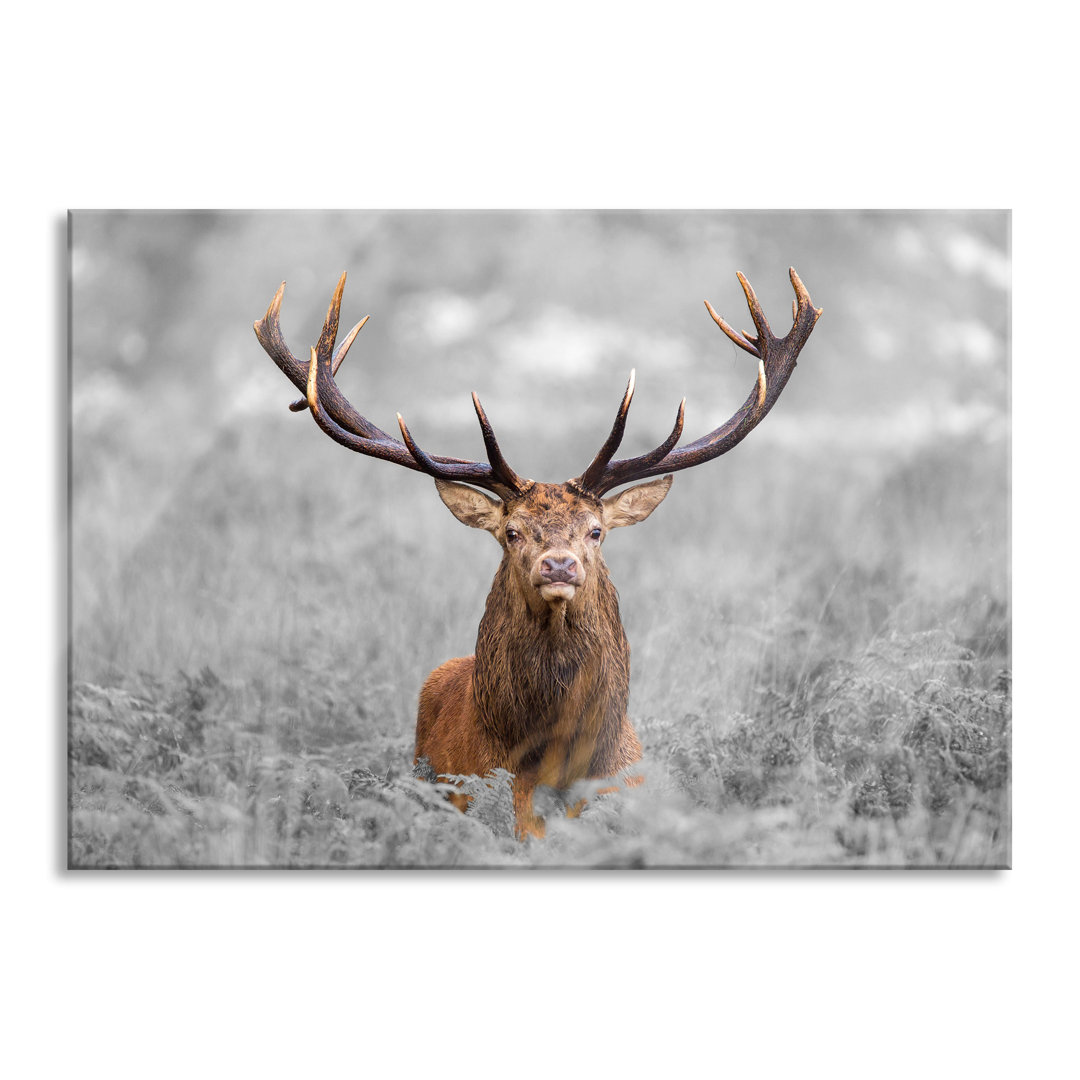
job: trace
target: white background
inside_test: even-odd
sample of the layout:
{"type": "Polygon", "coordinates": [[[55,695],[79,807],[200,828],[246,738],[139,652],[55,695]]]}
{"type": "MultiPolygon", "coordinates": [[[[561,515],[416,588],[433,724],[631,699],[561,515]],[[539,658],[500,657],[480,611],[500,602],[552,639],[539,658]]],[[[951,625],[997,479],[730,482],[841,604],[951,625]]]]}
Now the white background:
{"type": "Polygon", "coordinates": [[[2,650],[7,708],[4,994],[5,1055],[16,1075],[157,1076],[323,1073],[394,1075],[460,1069],[510,1074],[749,1075],[1060,1075],[1068,1069],[1075,1016],[1076,540],[1076,309],[1075,28],[1065,6],[1031,2],[1004,15],[988,4],[829,5],[591,6],[579,4],[352,5],[53,5],[7,13],[0,76],[4,114],[3,301],[9,400],[3,431],[6,596],[2,650]],[[1014,209],[1015,870],[1000,873],[368,874],[70,873],[64,872],[64,212],[67,207],[1005,207],[1014,209]]]}

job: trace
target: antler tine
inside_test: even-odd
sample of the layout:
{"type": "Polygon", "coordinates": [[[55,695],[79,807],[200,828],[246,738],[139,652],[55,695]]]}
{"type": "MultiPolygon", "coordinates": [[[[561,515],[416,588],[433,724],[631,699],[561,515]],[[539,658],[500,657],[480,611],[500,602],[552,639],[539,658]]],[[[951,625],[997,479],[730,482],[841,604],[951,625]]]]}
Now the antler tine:
{"type": "Polygon", "coordinates": [[[397,412],[396,416],[405,446],[421,471],[437,479],[464,482],[484,487],[505,499],[521,494],[529,486],[529,482],[523,481],[507,466],[508,474],[503,474],[493,465],[434,457],[426,453],[414,439],[401,414],[397,412]]]}
{"type": "Polygon", "coordinates": [[[254,332],[264,349],[291,380],[295,383],[298,372],[303,369],[303,364],[289,350],[281,334],[279,316],[286,283],[283,279],[277,290],[263,318],[253,324],[254,332]]]}
{"type": "Polygon", "coordinates": [[[415,442],[400,412],[397,412],[396,417],[404,443],[419,466],[421,470],[439,478],[450,479],[442,476],[439,465],[415,442]]]}
{"type": "MultiPolygon", "coordinates": [[[[650,476],[682,470],[706,462],[732,449],[762,420],[778,399],[793,371],[801,351],[823,309],[813,307],[809,294],[794,269],[790,267],[789,274],[796,296],[793,306],[793,326],[785,337],[777,338],[772,332],[756,294],[743,274],[738,274],[757,333],[756,338],[738,333],[705,301],[711,317],[732,342],[758,359],[758,371],[755,387],[741,407],[724,424],[686,446],[675,448],[676,437],[665,442],[666,451],[660,455],[661,448],[638,458],[612,462],[605,467],[590,486],[592,492],[599,495],[620,484],[650,476]]],[[[682,410],[676,427],[681,431],[682,410]]]]}
{"type": "Polygon", "coordinates": [[[325,369],[326,365],[320,361],[317,348],[313,345],[310,349],[310,359],[306,386],[307,396],[306,400],[315,421],[322,431],[342,445],[357,452],[390,461],[408,468],[419,471],[416,463],[412,461],[404,446],[396,440],[386,437],[378,439],[361,436],[339,425],[324,406],[323,394],[328,385],[333,386],[325,369]]]}
{"type": "Polygon", "coordinates": [[[317,345],[320,357],[330,356],[333,352],[339,324],[341,303],[346,280],[347,273],[343,271],[332,296],[317,345]]]}
{"type": "Polygon", "coordinates": [[[756,357],[760,355],[756,345],[740,332],[735,330],[715,311],[710,302],[706,299],[704,303],[714,321],[731,341],[739,347],[756,357]]]}
{"type": "Polygon", "coordinates": [[[306,399],[313,416],[318,421],[323,412],[319,399],[318,386],[319,368],[318,353],[316,347],[312,346],[310,350],[310,357],[306,390],[306,399]]]}
{"type": "Polygon", "coordinates": [[[685,396],[680,402],[674,426],[666,439],[653,450],[634,458],[612,462],[605,471],[604,475],[598,482],[594,493],[600,495],[621,483],[628,482],[644,474],[643,470],[647,470],[665,459],[675,446],[682,435],[686,401],[685,396]]]}
{"type": "Polygon", "coordinates": [[[634,394],[636,378],[636,369],[632,369],[624,395],[609,435],[584,473],[573,481],[580,489],[591,491],[604,474],[607,467],[622,441],[629,409],[634,394]]]}
{"type": "MultiPolygon", "coordinates": [[[[286,284],[284,279],[279,286],[269,306],[262,322],[278,321],[280,309],[286,284]]],[[[259,327],[258,322],[254,326],[259,327]]]]}
{"type": "MultiPolygon", "coordinates": [[[[368,314],[351,329],[346,337],[338,347],[334,355],[331,368],[331,377],[335,377],[352,344],[359,332],[370,318],[368,314]]],[[[297,412],[303,411],[309,407],[306,397],[297,399],[289,405],[290,411],[297,412]]]]}
{"type": "Polygon", "coordinates": [[[737,277],[743,289],[757,334],[758,343],[763,339],[770,340],[775,340],[764,312],[752,287],[746,278],[741,272],[737,272],[737,277]]]}
{"type": "Polygon", "coordinates": [[[789,277],[798,301],[793,302],[793,322],[797,323],[801,314],[808,312],[813,312],[813,318],[806,332],[807,337],[819,317],[823,314],[823,308],[814,308],[809,293],[793,266],[789,268],[789,277]]]}
{"type": "Polygon", "coordinates": [[[674,448],[682,434],[685,414],[686,398],[683,397],[678,408],[675,423],[670,434],[657,448],[635,460],[639,460],[644,464],[652,464],[663,459],[674,448]]]}
{"type": "Polygon", "coordinates": [[[473,391],[471,396],[482,433],[489,462],[495,476],[503,480],[509,488],[519,492],[525,489],[530,482],[522,480],[510,466],[502,453],[491,425],[487,418],[477,393],[473,391]]]}
{"type": "MultiPolygon", "coordinates": [[[[301,393],[306,394],[309,363],[297,358],[288,347],[280,328],[280,312],[285,285],[283,280],[263,319],[254,324],[255,333],[264,350],[301,393]]],[[[326,411],[338,426],[364,438],[386,440],[391,437],[356,411],[331,380],[320,387],[321,398],[326,411]]],[[[335,300],[339,310],[345,277],[344,273],[338,284],[320,339],[320,348],[327,336],[328,324],[333,316],[333,333],[336,337],[335,300]]],[[[329,347],[320,351],[320,358],[325,362],[332,348],[332,336],[329,347]]],[[[348,350],[344,342],[340,354],[348,350]]]]}

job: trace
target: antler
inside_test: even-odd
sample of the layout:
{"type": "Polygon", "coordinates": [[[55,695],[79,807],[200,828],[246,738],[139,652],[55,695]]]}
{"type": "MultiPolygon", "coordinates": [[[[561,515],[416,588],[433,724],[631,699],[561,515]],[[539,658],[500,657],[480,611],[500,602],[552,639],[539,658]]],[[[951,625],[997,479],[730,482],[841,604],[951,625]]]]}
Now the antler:
{"type": "Polygon", "coordinates": [[[621,484],[655,475],[674,472],[702,464],[731,450],[762,420],[776,402],[793,371],[799,354],[823,310],[812,306],[809,294],[794,269],[790,268],[788,273],[797,298],[793,303],[794,326],[784,338],[778,338],[773,334],[752,287],[740,272],[737,276],[744,291],[757,335],[741,334],[730,327],[705,300],[706,306],[714,321],[732,342],[758,359],[758,378],[754,389],[741,407],[726,423],[686,446],[674,449],[682,432],[685,398],[680,405],[674,428],[666,440],[654,450],[635,458],[611,461],[621,441],[636,380],[633,372],[610,434],[599,452],[584,473],[569,482],[581,490],[597,496],[621,484]]]}
{"type": "Polygon", "coordinates": [[[354,409],[332,379],[368,316],[358,322],[334,352],[346,274],[342,273],[332,298],[317,345],[310,348],[310,362],[302,362],[291,353],[281,333],[279,315],[285,284],[281,284],[263,319],[254,324],[255,333],[263,348],[295,386],[304,394],[304,398],[291,404],[290,409],[300,411],[309,407],[318,426],[335,441],[359,453],[383,459],[439,479],[462,481],[488,489],[503,499],[524,492],[532,482],[519,477],[505,460],[477,395],[472,395],[488,455],[488,463],[457,458],[428,455],[415,443],[399,412],[397,419],[404,443],[388,435],[354,409]]]}

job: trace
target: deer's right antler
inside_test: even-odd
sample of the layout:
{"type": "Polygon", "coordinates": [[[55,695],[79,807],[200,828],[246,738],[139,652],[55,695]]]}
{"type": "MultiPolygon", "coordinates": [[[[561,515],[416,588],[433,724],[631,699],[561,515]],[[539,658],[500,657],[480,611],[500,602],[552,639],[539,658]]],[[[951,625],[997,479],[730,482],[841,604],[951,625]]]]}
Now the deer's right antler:
{"type": "Polygon", "coordinates": [[[301,362],[289,349],[280,330],[279,314],[285,286],[282,282],[264,317],[253,325],[261,346],[305,397],[289,406],[295,412],[309,407],[318,426],[335,441],[359,453],[386,460],[439,479],[460,481],[487,489],[504,499],[524,492],[532,483],[516,475],[503,456],[496,438],[477,395],[472,395],[489,459],[487,463],[457,458],[429,455],[416,444],[399,412],[397,417],[403,441],[393,438],[361,415],[342,394],[333,378],[360,330],[367,321],[367,316],[354,326],[335,353],[335,346],[346,274],[342,273],[331,301],[317,345],[311,347],[309,362],[301,362]]]}

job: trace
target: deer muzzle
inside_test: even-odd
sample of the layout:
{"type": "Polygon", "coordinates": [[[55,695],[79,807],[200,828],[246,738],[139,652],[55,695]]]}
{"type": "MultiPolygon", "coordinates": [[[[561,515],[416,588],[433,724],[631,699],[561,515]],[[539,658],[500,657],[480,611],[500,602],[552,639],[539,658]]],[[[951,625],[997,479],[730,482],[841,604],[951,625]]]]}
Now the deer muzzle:
{"type": "Polygon", "coordinates": [[[585,570],[575,555],[570,551],[548,551],[538,559],[533,571],[532,582],[545,601],[562,600],[571,600],[585,581],[585,570]]]}

